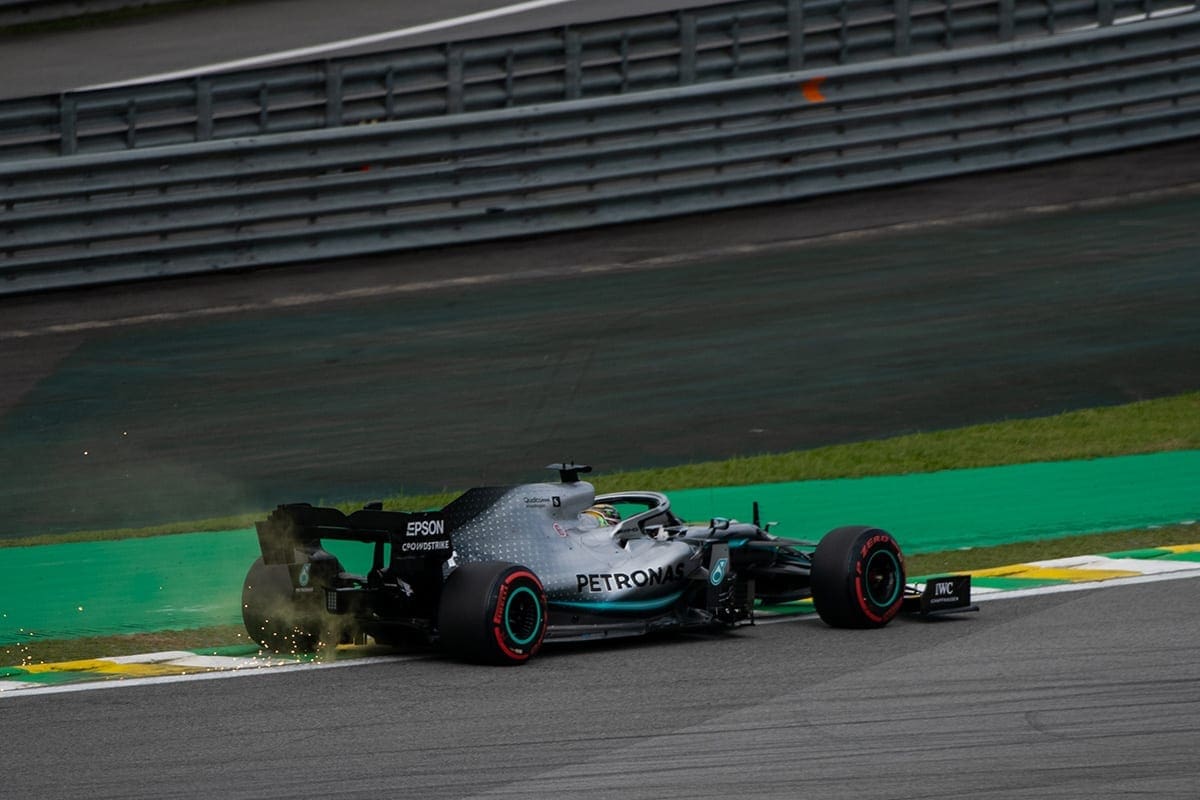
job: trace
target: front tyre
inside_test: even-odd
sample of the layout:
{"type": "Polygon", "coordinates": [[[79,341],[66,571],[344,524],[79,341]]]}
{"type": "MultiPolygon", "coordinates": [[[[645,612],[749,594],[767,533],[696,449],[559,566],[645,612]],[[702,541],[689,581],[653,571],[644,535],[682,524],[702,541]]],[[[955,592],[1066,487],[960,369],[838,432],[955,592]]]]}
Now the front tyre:
{"type": "Polygon", "coordinates": [[[452,655],[474,662],[501,665],[515,665],[525,663],[540,649],[547,626],[547,602],[543,586],[535,574],[526,567],[504,562],[464,563],[451,572],[443,587],[438,616],[440,642],[452,655]]]}
{"type": "Polygon", "coordinates": [[[812,558],[811,585],[814,605],[822,620],[833,627],[846,628],[874,628],[884,626],[898,614],[903,603],[905,576],[903,556],[896,540],[888,533],[878,528],[852,526],[834,529],[820,540],[812,558]]]}

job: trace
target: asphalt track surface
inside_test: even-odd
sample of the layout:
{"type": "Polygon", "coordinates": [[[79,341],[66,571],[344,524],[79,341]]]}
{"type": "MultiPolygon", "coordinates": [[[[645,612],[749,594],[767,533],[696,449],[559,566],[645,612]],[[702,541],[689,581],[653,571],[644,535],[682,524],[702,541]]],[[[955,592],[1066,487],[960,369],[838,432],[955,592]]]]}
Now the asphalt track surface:
{"type": "Polygon", "coordinates": [[[387,43],[342,47],[312,55],[280,59],[278,63],[475,38],[650,13],[675,8],[711,5],[720,0],[606,0],[603,4],[581,0],[540,0],[542,5],[498,0],[440,0],[436,3],[387,2],[372,0],[240,0],[101,26],[0,37],[0,99],[55,93],[300,49],[305,49],[492,12],[491,16],[433,30],[419,30],[387,43]]]}
{"type": "Polygon", "coordinates": [[[6,796],[52,798],[486,797],[693,798],[744,796],[760,798],[1121,798],[1135,795],[1192,800],[1200,773],[1200,596],[1192,579],[986,603],[980,614],[932,624],[902,620],[880,631],[838,631],[813,621],[758,626],[729,633],[549,650],[522,668],[464,666],[432,655],[405,661],[333,669],[4,699],[3,712],[8,737],[1,758],[6,796]]]}

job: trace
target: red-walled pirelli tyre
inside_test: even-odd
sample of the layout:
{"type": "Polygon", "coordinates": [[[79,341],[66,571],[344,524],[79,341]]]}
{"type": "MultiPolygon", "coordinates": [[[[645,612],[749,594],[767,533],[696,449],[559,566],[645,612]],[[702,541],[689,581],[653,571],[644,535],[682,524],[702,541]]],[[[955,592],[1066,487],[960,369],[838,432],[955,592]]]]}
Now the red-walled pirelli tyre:
{"type": "Polygon", "coordinates": [[[850,628],[871,628],[884,626],[897,615],[903,603],[905,576],[903,556],[895,539],[885,531],[872,527],[853,526],[834,529],[820,540],[812,558],[811,586],[814,604],[822,620],[833,627],[850,628]]]}
{"type": "Polygon", "coordinates": [[[523,664],[540,649],[547,626],[547,602],[543,586],[535,574],[526,567],[504,562],[484,562],[459,565],[448,577],[443,588],[438,617],[440,641],[446,650],[457,657],[481,663],[504,665],[523,664]]]}

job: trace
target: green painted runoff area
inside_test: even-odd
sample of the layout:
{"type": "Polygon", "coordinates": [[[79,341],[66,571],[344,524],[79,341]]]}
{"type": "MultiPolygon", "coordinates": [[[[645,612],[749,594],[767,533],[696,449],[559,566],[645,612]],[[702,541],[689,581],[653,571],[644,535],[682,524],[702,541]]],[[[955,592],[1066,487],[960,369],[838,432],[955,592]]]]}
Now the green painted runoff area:
{"type": "MultiPolygon", "coordinates": [[[[783,537],[814,540],[840,524],[872,524],[891,530],[907,553],[916,554],[1182,522],[1200,517],[1200,450],[896,476],[685,490],[670,493],[674,509],[687,520],[707,520],[715,515],[750,520],[753,500],[760,503],[763,521],[778,521],[772,531],[783,537]]],[[[22,642],[33,638],[65,638],[240,624],[240,581],[259,551],[252,529],[146,538],[0,549],[0,643],[22,642]]],[[[370,548],[356,543],[339,543],[331,548],[352,571],[365,571],[370,548]]]]}
{"type": "Polygon", "coordinates": [[[670,492],[673,507],[683,518],[701,520],[720,515],[749,521],[753,501],[759,501],[763,521],[780,521],[772,532],[784,537],[815,540],[832,528],[849,524],[869,524],[885,528],[895,535],[907,553],[917,554],[1126,529],[1200,519],[1200,451],[1176,451],[1156,454],[852,479],[810,481],[670,492]]]}

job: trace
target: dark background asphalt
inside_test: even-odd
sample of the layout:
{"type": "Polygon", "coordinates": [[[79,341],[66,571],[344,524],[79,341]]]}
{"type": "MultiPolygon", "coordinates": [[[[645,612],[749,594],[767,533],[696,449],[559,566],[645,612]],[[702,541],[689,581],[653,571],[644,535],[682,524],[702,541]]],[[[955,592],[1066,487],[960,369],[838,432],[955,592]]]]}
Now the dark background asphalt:
{"type": "Polygon", "coordinates": [[[498,0],[440,0],[434,4],[380,0],[234,0],[228,3],[215,3],[109,24],[18,35],[0,34],[0,99],[46,94],[325,45],[500,11],[505,13],[426,31],[416,30],[382,45],[347,46],[288,61],[446,42],[650,13],[677,8],[710,5],[721,0],[606,0],[602,3],[576,0],[530,7],[527,2],[498,0]]]}
{"type": "MultiPolygon", "coordinates": [[[[1200,296],[1200,236],[1194,231],[1200,194],[1200,142],[1191,141],[1103,158],[611,229],[259,272],[0,299],[0,536],[155,523],[260,510],[285,500],[339,500],[536,478],[543,463],[575,457],[607,471],[815,446],[1133,400],[1200,388],[1200,329],[1193,311],[1200,296]]],[[[495,2],[465,0],[437,8],[350,2],[336,16],[317,0],[264,0],[208,8],[118,26],[9,39],[0,50],[0,93],[70,87],[81,67],[97,82],[398,28],[496,7],[495,2]]],[[[474,25],[456,34],[477,35],[647,9],[574,3],[474,25]]]]}
{"type": "Polygon", "coordinates": [[[7,535],[149,523],[263,509],[284,500],[335,500],[537,478],[542,464],[574,457],[608,471],[815,446],[1140,399],[1200,388],[1200,269],[1197,142],[1104,159],[608,230],[237,275],[0,300],[1,435],[0,492],[7,535]],[[1110,203],[1094,199],[1167,186],[1182,189],[1110,203]]]}

